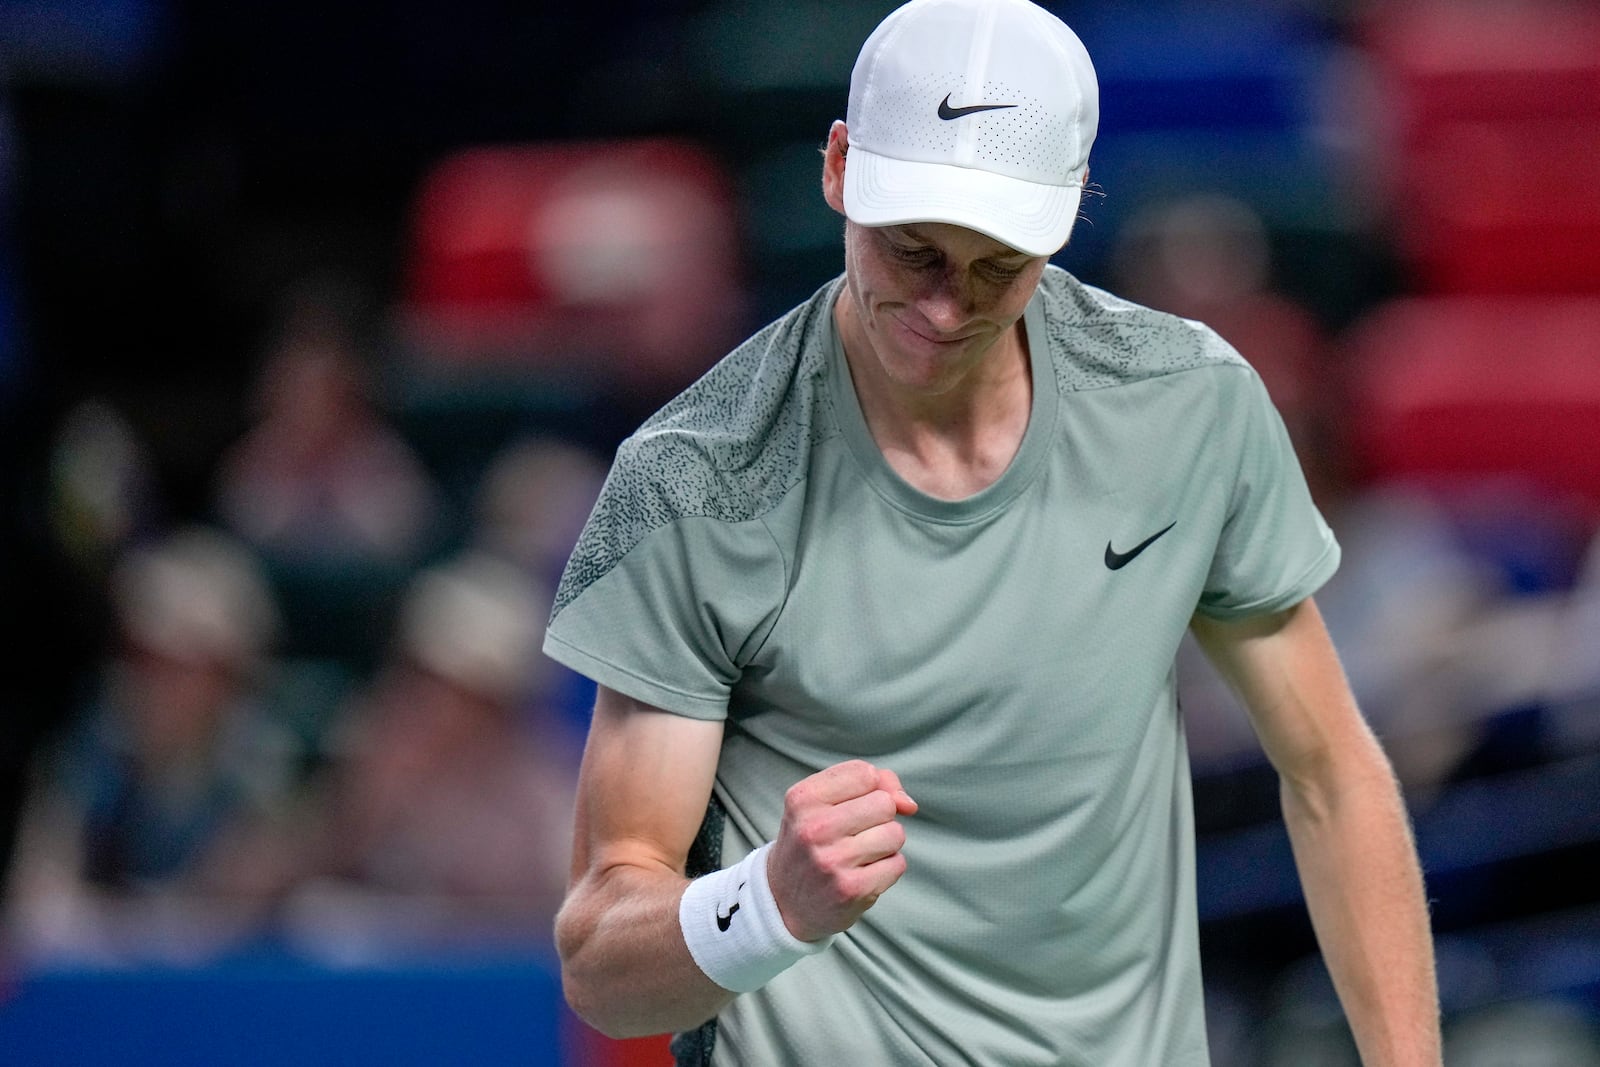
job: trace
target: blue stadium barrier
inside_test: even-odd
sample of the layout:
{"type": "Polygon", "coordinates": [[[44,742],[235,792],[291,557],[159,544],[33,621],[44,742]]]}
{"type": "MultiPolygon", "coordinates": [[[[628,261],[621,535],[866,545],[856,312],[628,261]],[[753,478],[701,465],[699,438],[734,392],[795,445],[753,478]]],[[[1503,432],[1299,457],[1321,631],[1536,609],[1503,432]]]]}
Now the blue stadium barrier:
{"type": "Polygon", "coordinates": [[[233,962],[197,968],[64,969],[15,976],[0,984],[0,1064],[56,1067],[190,1065],[213,1067],[358,1067],[362,1065],[437,1067],[444,1065],[562,1067],[566,1015],[553,965],[542,960],[436,962],[382,967],[333,968],[283,958],[233,962]]]}

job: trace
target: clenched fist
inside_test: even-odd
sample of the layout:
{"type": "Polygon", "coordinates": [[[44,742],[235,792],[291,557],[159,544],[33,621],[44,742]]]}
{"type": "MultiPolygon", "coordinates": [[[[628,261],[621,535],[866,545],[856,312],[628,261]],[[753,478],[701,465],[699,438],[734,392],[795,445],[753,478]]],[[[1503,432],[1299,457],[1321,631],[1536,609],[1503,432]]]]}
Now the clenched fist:
{"type": "Polygon", "coordinates": [[[896,817],[915,814],[918,804],[904,791],[896,774],[860,759],[831,766],[798,782],[787,791],[781,827],[767,862],[769,882],[787,928],[799,940],[814,941],[849,928],[907,869],[901,850],[907,834],[896,817]]]}

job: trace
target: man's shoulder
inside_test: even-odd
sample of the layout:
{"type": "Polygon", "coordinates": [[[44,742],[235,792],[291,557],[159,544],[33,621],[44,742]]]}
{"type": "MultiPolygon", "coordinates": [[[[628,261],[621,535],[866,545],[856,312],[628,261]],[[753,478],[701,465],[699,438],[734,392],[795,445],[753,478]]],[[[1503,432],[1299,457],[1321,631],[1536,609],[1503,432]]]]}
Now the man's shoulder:
{"type": "Polygon", "coordinates": [[[732,524],[758,519],[774,509],[807,475],[812,445],[831,433],[823,377],[829,334],[830,286],[752,336],[649,419],[619,447],[601,494],[570,558],[555,598],[554,614],[559,614],[646,538],[683,520],[706,519],[732,524]]]}
{"type": "Polygon", "coordinates": [[[1232,346],[1204,324],[1144,306],[1083,282],[1054,265],[1047,267],[1039,287],[1039,298],[1043,303],[1046,337],[1059,384],[1063,393],[1111,387],[1206,367],[1248,367],[1232,346]]]}
{"type": "Polygon", "coordinates": [[[821,411],[833,283],[753,335],[639,427],[620,447],[612,474],[640,484],[664,508],[664,517],[709,516],[734,521],[755,516],[773,504],[802,477],[811,445],[829,431],[821,411]]]}

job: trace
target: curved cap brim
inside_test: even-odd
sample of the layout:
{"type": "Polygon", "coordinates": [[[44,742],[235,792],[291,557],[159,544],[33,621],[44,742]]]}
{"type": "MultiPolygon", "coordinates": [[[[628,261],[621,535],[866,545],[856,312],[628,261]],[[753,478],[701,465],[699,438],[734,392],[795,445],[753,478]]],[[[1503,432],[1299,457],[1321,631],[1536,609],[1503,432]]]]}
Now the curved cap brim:
{"type": "Polygon", "coordinates": [[[973,229],[1028,255],[1052,255],[1066,244],[1079,209],[1083,188],[1082,181],[1067,185],[1044,184],[956,165],[897,159],[876,154],[852,143],[845,164],[844,200],[847,218],[863,226],[879,226],[940,221],[973,229]]]}

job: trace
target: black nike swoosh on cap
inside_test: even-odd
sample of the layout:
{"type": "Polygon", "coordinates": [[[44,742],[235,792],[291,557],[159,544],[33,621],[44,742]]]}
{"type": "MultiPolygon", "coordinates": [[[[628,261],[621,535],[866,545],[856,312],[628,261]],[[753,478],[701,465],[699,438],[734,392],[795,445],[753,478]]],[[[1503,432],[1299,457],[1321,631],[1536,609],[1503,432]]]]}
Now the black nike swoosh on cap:
{"type": "Polygon", "coordinates": [[[955,108],[949,106],[950,93],[938,105],[937,113],[940,119],[948,121],[970,114],[991,110],[1014,108],[1020,105],[1010,104],[984,104],[955,108]]]}
{"type": "Polygon", "coordinates": [[[1153,534],[1127,552],[1118,553],[1108,540],[1105,551],[1104,561],[1107,568],[1114,571],[1120,569],[1125,566],[1176,525],[1175,521],[1166,527],[1153,534]]]}

